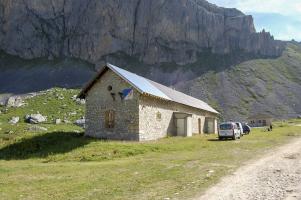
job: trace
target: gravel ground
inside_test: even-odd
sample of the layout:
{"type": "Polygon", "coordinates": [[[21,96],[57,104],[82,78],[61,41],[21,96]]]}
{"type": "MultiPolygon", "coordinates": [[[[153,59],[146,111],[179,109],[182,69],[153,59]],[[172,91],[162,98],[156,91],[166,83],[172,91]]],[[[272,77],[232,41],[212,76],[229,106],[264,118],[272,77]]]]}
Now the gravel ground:
{"type": "Polygon", "coordinates": [[[202,200],[281,200],[301,200],[301,138],[298,138],[293,142],[268,153],[258,160],[252,161],[248,164],[240,168],[233,174],[222,179],[221,182],[211,188],[202,196],[195,199],[202,200]]]}

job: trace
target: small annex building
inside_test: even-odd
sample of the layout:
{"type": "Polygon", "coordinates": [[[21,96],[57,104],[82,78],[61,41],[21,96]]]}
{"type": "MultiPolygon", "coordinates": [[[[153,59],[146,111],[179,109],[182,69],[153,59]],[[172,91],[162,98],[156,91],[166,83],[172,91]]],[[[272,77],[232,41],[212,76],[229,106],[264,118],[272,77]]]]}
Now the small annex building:
{"type": "Polygon", "coordinates": [[[257,114],[253,115],[249,117],[248,118],[248,124],[252,127],[261,127],[270,126],[272,123],[272,117],[270,115],[264,114],[257,114]]]}
{"type": "Polygon", "coordinates": [[[97,74],[82,90],[77,97],[86,99],[86,121],[85,136],[107,139],[144,141],[149,140],[154,140],[168,136],[192,136],[192,134],[213,133],[217,133],[217,117],[219,113],[205,102],[140,76],[110,64],[106,64],[97,74]]]}

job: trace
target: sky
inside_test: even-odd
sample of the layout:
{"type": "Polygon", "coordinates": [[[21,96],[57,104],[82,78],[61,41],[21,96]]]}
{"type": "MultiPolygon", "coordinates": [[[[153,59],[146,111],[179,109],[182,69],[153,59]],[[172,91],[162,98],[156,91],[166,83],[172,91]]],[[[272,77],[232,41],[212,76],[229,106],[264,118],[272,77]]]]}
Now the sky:
{"type": "Polygon", "coordinates": [[[301,42],[301,0],[207,0],[210,2],[222,7],[236,8],[247,14],[253,15],[255,26],[257,31],[261,31],[263,29],[270,32],[276,39],[283,40],[290,40],[294,39],[301,42]]]}

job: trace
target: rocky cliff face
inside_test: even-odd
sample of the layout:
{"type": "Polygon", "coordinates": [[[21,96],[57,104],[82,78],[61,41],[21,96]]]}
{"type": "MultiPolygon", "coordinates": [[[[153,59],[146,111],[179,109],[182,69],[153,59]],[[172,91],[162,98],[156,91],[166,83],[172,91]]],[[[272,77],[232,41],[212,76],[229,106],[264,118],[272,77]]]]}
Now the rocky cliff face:
{"type": "Polygon", "coordinates": [[[274,40],[270,34],[265,32],[256,33],[253,23],[253,18],[235,9],[220,8],[203,0],[41,0],[24,1],[20,0],[1,0],[0,5],[0,48],[8,53],[26,58],[46,57],[50,59],[56,57],[77,57],[95,63],[106,60],[106,56],[119,52],[138,57],[141,62],[148,64],[171,62],[182,65],[196,61],[198,53],[205,50],[220,54],[226,54],[235,51],[239,51],[266,56],[279,56],[284,48],[284,43],[274,40]]]}
{"type": "Polygon", "coordinates": [[[276,119],[291,118],[295,118],[301,114],[301,106],[300,102],[301,96],[301,46],[296,43],[290,43],[284,51],[282,55],[276,59],[255,59],[244,62],[222,71],[210,71],[195,79],[185,82],[179,83],[176,87],[184,92],[207,101],[222,113],[224,120],[244,120],[251,115],[261,113],[266,113],[272,116],[276,119]]]}

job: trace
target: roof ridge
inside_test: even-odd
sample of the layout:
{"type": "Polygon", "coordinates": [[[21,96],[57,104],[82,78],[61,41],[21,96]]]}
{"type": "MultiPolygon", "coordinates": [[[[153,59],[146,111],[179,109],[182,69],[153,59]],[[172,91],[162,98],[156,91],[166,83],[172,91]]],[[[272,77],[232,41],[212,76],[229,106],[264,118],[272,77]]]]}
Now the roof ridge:
{"type": "Polygon", "coordinates": [[[87,93],[93,86],[101,77],[105,73],[106,69],[109,69],[119,76],[135,88],[142,94],[147,94],[167,100],[171,101],[188,106],[207,111],[215,113],[219,113],[205,102],[201,100],[184,93],[176,90],[164,85],[154,81],[148,79],[144,77],[128,71],[124,69],[118,67],[109,63],[107,63],[105,67],[97,73],[94,79],[87,84],[82,90],[78,96],[81,98],[85,98],[87,93]]]}

